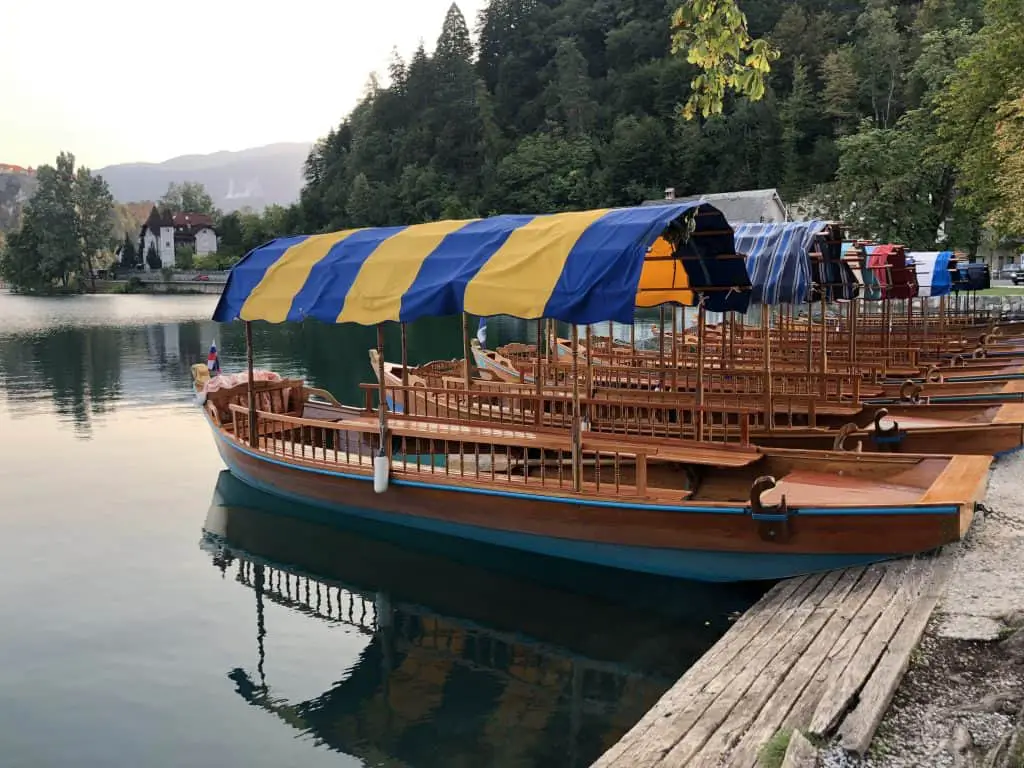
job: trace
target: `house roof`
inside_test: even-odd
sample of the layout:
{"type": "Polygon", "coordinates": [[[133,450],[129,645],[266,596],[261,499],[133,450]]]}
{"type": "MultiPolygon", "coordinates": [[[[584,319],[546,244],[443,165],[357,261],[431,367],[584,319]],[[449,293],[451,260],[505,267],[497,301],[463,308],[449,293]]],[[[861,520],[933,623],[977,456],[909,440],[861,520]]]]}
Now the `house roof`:
{"type": "Polygon", "coordinates": [[[153,206],[149,215],[143,226],[143,230],[148,229],[152,231],[157,231],[162,227],[171,226],[171,219],[162,215],[157,206],[153,206]]]}
{"type": "Polygon", "coordinates": [[[213,228],[213,222],[212,217],[208,214],[192,212],[180,212],[173,214],[172,218],[173,226],[176,228],[182,227],[186,228],[199,229],[206,227],[213,228]]]}
{"type": "Polygon", "coordinates": [[[719,209],[725,216],[730,224],[743,223],[775,222],[789,219],[789,214],[776,188],[694,195],[667,200],[655,200],[645,201],[642,205],[657,205],[669,202],[707,202],[719,209]]]}

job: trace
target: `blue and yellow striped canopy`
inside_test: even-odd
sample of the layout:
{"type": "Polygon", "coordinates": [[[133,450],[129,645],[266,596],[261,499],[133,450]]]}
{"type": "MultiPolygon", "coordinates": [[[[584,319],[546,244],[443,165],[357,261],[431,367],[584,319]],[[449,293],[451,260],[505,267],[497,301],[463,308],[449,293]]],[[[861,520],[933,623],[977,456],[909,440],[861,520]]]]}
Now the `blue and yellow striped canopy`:
{"type": "Polygon", "coordinates": [[[310,317],[329,323],[370,324],[467,313],[481,316],[506,315],[527,319],[545,317],[580,324],[609,320],[631,322],[635,305],[647,306],[643,296],[690,305],[706,292],[708,309],[746,311],[749,283],[742,259],[736,258],[732,231],[721,212],[707,203],[685,203],[541,215],[504,215],[483,219],[435,222],[410,226],[355,229],[319,235],[280,238],[252,251],[233,267],[213,318],[221,322],[236,319],[294,323],[310,317]],[[643,270],[652,246],[660,237],[676,243],[671,262],[686,272],[683,280],[675,268],[665,285],[665,269],[643,270]]]}

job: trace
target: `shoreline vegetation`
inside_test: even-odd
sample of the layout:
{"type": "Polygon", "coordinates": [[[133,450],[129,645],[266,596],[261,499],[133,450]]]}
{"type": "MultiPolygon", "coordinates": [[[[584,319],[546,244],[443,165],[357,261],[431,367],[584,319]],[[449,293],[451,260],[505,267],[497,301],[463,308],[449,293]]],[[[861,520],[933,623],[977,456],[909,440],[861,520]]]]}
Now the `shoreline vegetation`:
{"type": "MultiPolygon", "coordinates": [[[[775,186],[795,216],[843,221],[850,238],[901,244],[911,250],[959,250],[974,260],[983,248],[1019,253],[1024,226],[1020,165],[1024,152],[1024,63],[1014,42],[1024,38],[1024,23],[1015,0],[880,0],[801,2],[673,0],[629,0],[537,2],[487,0],[473,25],[454,4],[448,9],[432,52],[422,45],[406,60],[395,54],[385,72],[371,74],[361,101],[315,144],[304,165],[301,198],[292,205],[221,214],[199,183],[175,183],[155,205],[211,214],[218,237],[217,267],[226,268],[244,253],[277,237],[508,214],[538,214],[636,205],[673,189],[677,197],[775,186]]],[[[105,186],[63,153],[54,167],[40,167],[38,189],[21,214],[21,231],[8,233],[0,268],[8,283],[32,287],[89,274],[87,261],[118,254],[122,265],[148,263],[155,254],[137,252],[133,226],[108,227],[105,186]]],[[[182,252],[180,267],[216,268],[210,258],[182,252]]]]}

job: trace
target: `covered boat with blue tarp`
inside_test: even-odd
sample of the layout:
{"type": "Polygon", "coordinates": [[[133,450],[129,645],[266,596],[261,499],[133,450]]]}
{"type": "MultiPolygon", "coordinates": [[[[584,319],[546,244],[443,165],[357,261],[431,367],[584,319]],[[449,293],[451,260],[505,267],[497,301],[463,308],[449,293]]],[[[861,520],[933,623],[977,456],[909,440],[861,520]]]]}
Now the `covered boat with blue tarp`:
{"type": "Polygon", "coordinates": [[[967,528],[987,477],[990,457],[881,455],[757,449],[742,432],[738,443],[594,432],[585,427],[575,351],[570,396],[516,395],[531,407],[509,405],[489,422],[475,417],[494,394],[458,380],[436,393],[456,404],[444,417],[395,412],[385,406],[416,387],[384,381],[381,324],[443,314],[510,315],[523,318],[550,317],[573,324],[612,320],[632,322],[634,308],[652,300],[707,304],[741,312],[748,307],[750,281],[725,217],[708,204],[681,203],[661,206],[444,222],[279,239],[253,251],[234,267],[214,317],[221,322],[243,319],[250,343],[252,321],[295,322],[305,319],[378,326],[378,405],[342,406],[326,393],[268,372],[249,371],[239,380],[203,383],[199,396],[222,457],[233,474],[254,487],[343,514],[551,556],[637,571],[712,581],[771,579],[926,551],[959,538],[967,528]],[[562,414],[563,422],[540,424],[533,418],[542,412],[562,414]],[[663,240],[669,253],[652,248],[663,240]]]}

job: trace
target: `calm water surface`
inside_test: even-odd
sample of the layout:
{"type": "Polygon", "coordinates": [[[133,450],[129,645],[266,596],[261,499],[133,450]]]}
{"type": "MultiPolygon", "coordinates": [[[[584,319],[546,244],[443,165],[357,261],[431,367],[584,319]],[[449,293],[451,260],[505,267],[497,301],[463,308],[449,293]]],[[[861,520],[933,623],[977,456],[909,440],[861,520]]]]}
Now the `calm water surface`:
{"type": "MultiPolygon", "coordinates": [[[[241,369],[245,356],[241,327],[209,323],[216,297],[101,296],[54,299],[20,298],[0,291],[0,766],[585,766],[616,740],[727,627],[729,613],[747,607],[757,592],[635,577],[447,541],[348,524],[247,489],[225,473],[203,420],[191,405],[189,368],[216,338],[226,369],[241,369]]],[[[360,402],[359,383],[371,380],[366,351],[375,341],[375,330],[314,325],[256,327],[257,364],[306,378],[352,402],[360,402]]],[[[460,354],[458,321],[419,323],[410,330],[410,358],[415,362],[460,354]]],[[[530,335],[527,325],[510,321],[489,327],[490,343],[530,335]]],[[[397,330],[386,342],[397,350],[397,330]]]]}

